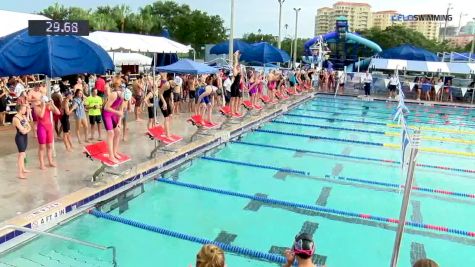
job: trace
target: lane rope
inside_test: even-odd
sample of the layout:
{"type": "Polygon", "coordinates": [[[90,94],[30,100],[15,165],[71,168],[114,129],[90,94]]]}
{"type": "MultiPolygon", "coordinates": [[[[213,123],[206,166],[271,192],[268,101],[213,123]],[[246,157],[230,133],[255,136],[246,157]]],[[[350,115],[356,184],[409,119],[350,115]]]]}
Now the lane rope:
{"type": "MultiPolygon", "coordinates": [[[[253,146],[260,147],[277,149],[298,152],[314,154],[322,155],[327,156],[332,156],[345,158],[370,161],[400,165],[400,162],[395,160],[374,158],[369,157],[365,157],[346,155],[334,153],[324,152],[319,151],[288,147],[272,145],[263,144],[241,141],[232,141],[232,143],[253,146]]],[[[475,173],[475,169],[472,170],[468,169],[455,168],[446,166],[442,166],[425,164],[417,163],[416,166],[421,167],[427,168],[444,170],[457,172],[470,173],[475,173]]]]}
{"type": "Polygon", "coordinates": [[[285,257],[276,254],[258,251],[250,249],[240,247],[233,245],[202,238],[187,234],[174,231],[164,228],[144,223],[108,213],[103,212],[96,209],[93,209],[88,212],[96,217],[104,219],[115,222],[156,233],[167,236],[179,239],[201,244],[212,244],[217,246],[227,252],[234,253],[251,257],[262,259],[276,263],[286,263],[287,261],[285,257]]]}
{"type": "MultiPolygon", "coordinates": [[[[162,178],[158,178],[157,181],[163,183],[189,188],[209,192],[236,197],[244,198],[270,204],[283,206],[300,208],[319,212],[363,219],[373,221],[384,222],[397,225],[400,221],[398,219],[372,215],[363,213],[351,212],[342,210],[334,209],[316,205],[311,205],[286,201],[265,197],[261,197],[243,193],[230,191],[187,183],[180,182],[162,178]]],[[[471,237],[475,237],[475,232],[429,224],[406,221],[405,225],[416,228],[433,230],[438,232],[442,232],[471,237]]]]}

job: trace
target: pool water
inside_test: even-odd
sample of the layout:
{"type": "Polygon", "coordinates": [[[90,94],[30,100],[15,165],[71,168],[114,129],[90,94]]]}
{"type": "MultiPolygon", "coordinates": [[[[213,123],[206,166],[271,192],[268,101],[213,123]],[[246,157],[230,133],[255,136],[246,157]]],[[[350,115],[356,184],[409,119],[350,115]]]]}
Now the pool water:
{"type": "MultiPolygon", "coordinates": [[[[365,122],[392,123],[390,115],[395,105],[382,102],[365,102],[341,98],[319,97],[262,126],[259,130],[249,133],[204,157],[193,160],[189,166],[165,176],[180,182],[275,199],[388,218],[398,218],[402,197],[402,190],[370,182],[404,184],[399,163],[402,154],[399,149],[350,142],[357,141],[400,144],[400,137],[381,134],[333,129],[342,128],[399,133],[400,129],[365,122]],[[286,124],[282,122],[334,127],[330,129],[286,124]],[[303,135],[337,138],[338,141],[304,137],[303,135]],[[303,172],[303,174],[280,171],[271,168],[285,168],[303,172]],[[393,162],[378,162],[358,157],[389,160],[393,162]],[[310,116],[328,119],[314,119],[299,116],[310,116]],[[357,120],[357,123],[333,119],[357,120]],[[369,111],[358,115],[358,109],[369,111]]],[[[241,197],[199,190],[179,185],[153,181],[145,185],[145,192],[127,203],[120,213],[118,208],[109,213],[125,218],[183,233],[259,251],[277,253],[290,246],[295,235],[302,231],[313,233],[317,246],[315,262],[329,266],[389,266],[397,225],[282,205],[265,203],[241,197]]],[[[192,266],[201,244],[165,236],[90,215],[82,215],[52,232],[100,244],[117,246],[117,260],[120,266],[192,266]]],[[[428,257],[437,261],[440,266],[475,266],[475,237],[466,236],[406,226],[399,258],[399,266],[409,266],[419,258],[428,257]]],[[[110,252],[102,252],[47,238],[38,238],[0,258],[0,266],[111,266],[110,252]]],[[[413,190],[407,216],[410,221],[470,231],[475,231],[475,198],[425,192],[413,190]]],[[[473,170],[475,157],[433,153],[420,151],[416,162],[422,164],[453,168],[449,170],[422,167],[415,167],[415,186],[469,194],[474,194],[475,173],[457,170],[473,170]]],[[[473,125],[474,111],[460,108],[436,108],[432,112],[443,112],[448,124],[420,124],[438,129],[424,130],[420,135],[454,139],[458,142],[423,140],[421,146],[471,153],[475,147],[475,134],[466,134],[475,130],[473,125]],[[448,133],[444,129],[466,131],[448,133]]],[[[226,254],[227,266],[279,266],[275,263],[238,254],[226,254]]],[[[417,106],[407,105],[412,112],[427,112],[417,106]]],[[[421,115],[419,121],[429,121],[421,115]]],[[[409,125],[419,125],[409,119],[409,125]]]]}

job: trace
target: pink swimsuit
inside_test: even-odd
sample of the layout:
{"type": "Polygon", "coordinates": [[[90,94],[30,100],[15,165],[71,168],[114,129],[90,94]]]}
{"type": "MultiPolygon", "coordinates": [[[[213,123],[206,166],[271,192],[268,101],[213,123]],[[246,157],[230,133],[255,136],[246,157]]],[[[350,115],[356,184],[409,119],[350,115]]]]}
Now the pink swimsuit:
{"type": "Polygon", "coordinates": [[[37,133],[38,143],[41,145],[46,144],[50,144],[53,142],[54,136],[53,126],[51,120],[51,110],[47,107],[46,106],[45,111],[43,117],[37,117],[37,133]]]}
{"type": "MultiPolygon", "coordinates": [[[[102,115],[104,123],[105,128],[107,131],[112,130],[116,128],[120,120],[120,117],[116,114],[110,111],[108,111],[104,109],[102,113],[102,115]]],[[[118,111],[123,102],[123,100],[119,95],[119,93],[117,93],[117,97],[115,101],[112,104],[110,108],[118,111]]]]}

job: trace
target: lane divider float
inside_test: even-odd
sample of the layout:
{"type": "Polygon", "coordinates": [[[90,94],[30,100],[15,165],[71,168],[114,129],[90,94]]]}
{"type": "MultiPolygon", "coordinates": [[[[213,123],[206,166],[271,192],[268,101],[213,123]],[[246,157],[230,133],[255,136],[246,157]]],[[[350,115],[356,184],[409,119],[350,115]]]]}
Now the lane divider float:
{"type": "MultiPolygon", "coordinates": [[[[209,192],[236,197],[248,199],[270,204],[300,208],[330,214],[363,219],[373,221],[383,222],[396,225],[399,223],[399,219],[385,217],[362,213],[352,212],[329,208],[321,206],[298,203],[275,199],[266,197],[261,197],[243,193],[230,191],[187,183],[180,182],[162,178],[158,178],[157,181],[163,183],[189,188],[209,192]]],[[[475,232],[435,225],[423,223],[419,223],[410,221],[406,221],[405,225],[416,228],[432,230],[439,232],[449,233],[457,235],[475,238],[475,232]]]]}
{"type": "MultiPolygon", "coordinates": [[[[360,144],[364,145],[385,147],[393,149],[400,149],[400,144],[384,143],[372,142],[366,141],[350,140],[352,139],[338,138],[329,137],[314,135],[287,132],[261,129],[257,129],[256,132],[260,132],[264,133],[282,135],[307,138],[321,140],[333,141],[349,143],[360,144]]],[[[475,152],[470,152],[458,151],[436,148],[420,147],[419,150],[421,151],[434,153],[447,154],[468,157],[475,157],[475,152]]]]}
{"type": "MultiPolygon", "coordinates": [[[[372,161],[376,162],[392,164],[396,165],[400,165],[400,161],[387,159],[383,159],[367,157],[354,156],[334,153],[324,152],[319,151],[288,147],[256,143],[241,141],[233,141],[230,143],[252,146],[277,149],[298,152],[328,156],[340,157],[345,158],[360,160],[372,161]]],[[[475,173],[475,169],[472,170],[468,169],[455,168],[446,166],[441,166],[418,163],[415,166],[420,167],[435,169],[450,171],[468,173],[475,173]]]]}
{"type": "Polygon", "coordinates": [[[211,244],[215,245],[219,247],[225,251],[230,253],[234,253],[260,259],[262,259],[276,263],[282,264],[287,262],[286,258],[281,255],[253,250],[211,240],[194,236],[187,234],[174,231],[164,228],[144,223],[108,213],[103,212],[96,209],[93,209],[88,212],[96,217],[104,219],[115,222],[156,233],[167,236],[179,239],[201,244],[211,244]]]}

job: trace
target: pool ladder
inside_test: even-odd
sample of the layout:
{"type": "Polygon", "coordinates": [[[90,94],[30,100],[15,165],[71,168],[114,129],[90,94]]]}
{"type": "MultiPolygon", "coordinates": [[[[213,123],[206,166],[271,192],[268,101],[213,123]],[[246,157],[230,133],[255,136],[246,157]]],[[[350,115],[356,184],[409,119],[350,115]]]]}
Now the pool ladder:
{"type": "Polygon", "coordinates": [[[112,266],[117,267],[116,254],[116,248],[113,246],[104,246],[97,244],[68,237],[51,233],[46,232],[44,231],[34,230],[29,228],[13,225],[7,225],[0,228],[0,232],[10,229],[28,233],[36,234],[41,236],[45,236],[66,241],[68,242],[75,243],[80,245],[89,247],[104,251],[107,250],[111,250],[112,252],[112,266]]]}

